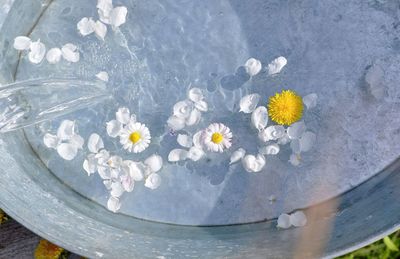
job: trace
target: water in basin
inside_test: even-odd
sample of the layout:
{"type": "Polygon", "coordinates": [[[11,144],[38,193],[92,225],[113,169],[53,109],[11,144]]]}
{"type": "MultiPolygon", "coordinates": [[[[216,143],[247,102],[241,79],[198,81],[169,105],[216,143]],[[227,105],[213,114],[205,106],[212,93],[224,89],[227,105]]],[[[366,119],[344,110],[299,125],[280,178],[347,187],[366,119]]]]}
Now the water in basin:
{"type": "Polygon", "coordinates": [[[163,183],[157,190],[151,190],[137,184],[133,192],[124,194],[120,213],[148,220],[178,224],[201,225],[219,225],[255,222],[276,217],[280,214],[311,205],[349,190],[377,173],[399,156],[400,146],[392,144],[400,142],[400,91],[398,87],[400,62],[399,20],[392,8],[399,8],[394,1],[299,1],[293,2],[256,0],[247,2],[236,0],[206,1],[140,1],[126,0],[114,1],[115,5],[125,5],[128,9],[127,21],[116,33],[110,30],[104,42],[93,36],[83,37],[77,33],[76,24],[82,17],[97,17],[96,1],[54,0],[50,5],[32,32],[31,38],[40,39],[49,48],[72,42],[78,46],[81,54],[80,63],[68,63],[32,65],[24,55],[18,67],[17,79],[70,77],[93,80],[99,71],[107,71],[110,76],[108,87],[114,98],[107,102],[28,129],[24,133],[40,158],[59,179],[85,197],[105,206],[109,195],[98,174],[88,176],[81,166],[86,155],[83,151],[71,162],[63,160],[56,153],[43,145],[43,135],[50,131],[54,132],[63,119],[75,120],[79,128],[79,133],[86,139],[95,132],[102,136],[107,149],[127,159],[141,160],[156,152],[163,158],[164,165],[160,174],[163,183]],[[291,151],[286,147],[276,156],[267,158],[267,164],[261,173],[253,174],[246,172],[240,164],[229,166],[229,156],[235,148],[242,146],[251,153],[257,152],[257,138],[247,115],[238,112],[240,99],[248,93],[259,93],[266,105],[269,96],[289,87],[302,95],[317,93],[319,98],[317,107],[303,116],[308,128],[318,136],[314,149],[303,155],[301,165],[296,167],[287,162],[291,151]],[[231,152],[211,156],[196,163],[192,161],[169,163],[167,157],[170,150],[177,147],[176,136],[170,135],[166,123],[174,103],[185,98],[187,91],[194,86],[202,89],[210,106],[210,111],[204,115],[199,127],[205,127],[211,122],[224,122],[236,135],[231,152]],[[113,119],[118,107],[127,107],[152,130],[152,143],[144,153],[136,154],[126,152],[116,140],[107,136],[105,123],[113,119]],[[278,56],[286,56],[288,64],[279,76],[271,77],[264,72],[250,80],[241,66],[251,57],[259,58],[265,65],[278,56]],[[364,80],[366,72],[374,65],[385,71],[381,85],[385,93],[378,98],[370,94],[364,80]],[[271,196],[276,197],[276,201],[271,203],[271,196]]]}

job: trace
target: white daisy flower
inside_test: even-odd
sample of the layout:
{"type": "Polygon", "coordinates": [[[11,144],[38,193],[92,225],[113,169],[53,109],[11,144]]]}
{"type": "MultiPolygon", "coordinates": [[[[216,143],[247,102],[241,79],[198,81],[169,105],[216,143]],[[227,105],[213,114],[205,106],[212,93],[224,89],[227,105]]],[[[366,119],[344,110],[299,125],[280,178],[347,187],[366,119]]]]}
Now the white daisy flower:
{"type": "Polygon", "coordinates": [[[128,150],[129,152],[138,153],[142,152],[143,151],[149,146],[151,138],[150,131],[145,125],[138,122],[129,122],[124,129],[121,130],[120,137],[120,143],[123,145],[124,149],[128,150]]]}
{"type": "Polygon", "coordinates": [[[203,142],[209,151],[216,152],[222,152],[225,150],[223,149],[228,149],[231,147],[232,143],[231,144],[232,138],[232,133],[228,127],[221,123],[214,123],[209,126],[209,127],[205,129],[202,135],[202,138],[203,142]]]}

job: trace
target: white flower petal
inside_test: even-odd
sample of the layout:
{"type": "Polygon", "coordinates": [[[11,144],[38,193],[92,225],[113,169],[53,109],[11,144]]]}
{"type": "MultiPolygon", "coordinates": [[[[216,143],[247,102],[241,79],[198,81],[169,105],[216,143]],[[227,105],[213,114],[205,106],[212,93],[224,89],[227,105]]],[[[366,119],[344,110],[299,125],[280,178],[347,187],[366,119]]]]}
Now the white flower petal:
{"type": "Polygon", "coordinates": [[[159,187],[161,183],[161,178],[158,174],[154,173],[152,174],[150,174],[147,178],[144,185],[146,187],[153,190],[159,187]]]}
{"type": "Polygon", "coordinates": [[[112,180],[108,179],[107,180],[103,180],[103,184],[106,188],[107,190],[111,190],[111,188],[112,180]]]}
{"type": "Polygon", "coordinates": [[[246,61],[245,66],[244,64],[247,73],[251,76],[255,76],[256,75],[261,71],[262,67],[262,65],[260,61],[254,58],[250,58],[250,59],[246,61]]]}
{"type": "Polygon", "coordinates": [[[162,160],[161,156],[157,155],[152,155],[144,161],[144,164],[148,166],[150,170],[151,173],[155,173],[161,170],[163,164],[163,160],[162,160]]]}
{"type": "Polygon", "coordinates": [[[103,71],[102,71],[97,74],[96,75],[97,78],[105,82],[108,82],[109,80],[109,76],[107,72],[103,71]]]}
{"type": "Polygon", "coordinates": [[[277,144],[281,145],[285,145],[289,143],[291,141],[289,137],[288,138],[287,134],[284,134],[284,136],[278,139],[277,144]]]}
{"type": "Polygon", "coordinates": [[[121,205],[121,204],[118,198],[111,196],[108,201],[107,204],[107,206],[108,210],[109,210],[115,213],[116,212],[120,209],[121,205]]]}
{"type": "Polygon", "coordinates": [[[93,26],[94,31],[97,37],[102,40],[104,41],[104,39],[107,33],[107,26],[100,21],[96,21],[93,26]]]}
{"type": "Polygon", "coordinates": [[[126,18],[128,10],[127,9],[125,6],[119,6],[121,7],[117,7],[112,10],[110,16],[110,24],[115,28],[120,26],[126,22],[126,18]]]}
{"type": "Polygon", "coordinates": [[[301,152],[306,152],[310,150],[313,146],[316,140],[316,135],[312,132],[305,132],[302,137],[301,136],[299,143],[300,141],[300,148],[301,152]]]}
{"type": "Polygon", "coordinates": [[[184,134],[178,134],[177,139],[178,144],[182,146],[183,147],[190,148],[193,144],[192,138],[188,135],[184,134]]]}
{"type": "Polygon", "coordinates": [[[277,226],[278,228],[287,229],[291,227],[290,217],[289,215],[284,213],[285,214],[281,214],[278,218],[277,222],[277,226]]]}
{"type": "Polygon", "coordinates": [[[107,133],[110,137],[114,138],[120,135],[122,129],[122,125],[119,121],[115,120],[112,120],[106,124],[107,133]]]}
{"type": "Polygon", "coordinates": [[[102,139],[98,134],[94,133],[90,135],[88,142],[88,147],[89,151],[93,153],[97,153],[102,149],[104,148],[104,144],[102,139]]]}
{"type": "Polygon", "coordinates": [[[60,62],[62,55],[61,50],[58,48],[53,48],[49,50],[46,55],[46,60],[51,64],[55,64],[59,62],[60,62]]]}
{"type": "Polygon", "coordinates": [[[203,131],[200,131],[196,132],[193,136],[193,142],[194,146],[195,146],[201,149],[203,148],[204,144],[202,141],[202,137],[203,131]]]}
{"type": "Polygon", "coordinates": [[[63,120],[60,125],[58,129],[57,134],[58,138],[59,138],[64,141],[66,140],[70,140],[75,134],[75,122],[73,121],[67,120],[63,120]]]}
{"type": "Polygon", "coordinates": [[[97,171],[97,160],[94,154],[89,154],[85,160],[84,161],[83,166],[84,170],[88,173],[89,176],[97,171]]]}
{"type": "Polygon", "coordinates": [[[260,131],[264,129],[267,126],[269,118],[267,108],[263,106],[261,106],[257,108],[252,112],[251,121],[253,126],[260,131]]]}
{"type": "Polygon", "coordinates": [[[126,192],[132,192],[134,188],[134,183],[135,181],[128,175],[125,175],[121,176],[121,182],[122,186],[126,192]]]}
{"type": "Polygon", "coordinates": [[[287,63],[287,59],[286,58],[281,56],[273,60],[268,66],[268,73],[269,75],[273,75],[281,72],[281,70],[285,67],[287,63]]]}
{"type": "Polygon", "coordinates": [[[188,151],[181,149],[174,149],[169,153],[168,157],[168,161],[171,162],[176,162],[186,160],[188,156],[188,151]]]}
{"type": "Polygon", "coordinates": [[[295,227],[302,227],[306,225],[307,223],[307,219],[305,214],[301,211],[296,211],[290,215],[290,223],[295,227]]]}
{"type": "Polygon", "coordinates": [[[285,136],[285,129],[283,126],[279,125],[273,125],[275,126],[270,126],[261,131],[258,136],[261,141],[266,142],[272,140],[276,140],[281,138],[285,136]]]}
{"type": "Polygon", "coordinates": [[[257,156],[251,155],[246,155],[242,160],[243,167],[244,167],[247,172],[252,172],[256,173],[261,171],[264,167],[266,163],[265,159],[263,155],[258,154],[257,156]]]}
{"type": "Polygon", "coordinates": [[[299,166],[301,161],[300,159],[300,155],[298,154],[291,154],[289,161],[293,166],[299,166]]]}
{"type": "Polygon", "coordinates": [[[113,9],[112,0],[98,0],[97,6],[98,10],[99,17],[101,21],[107,24],[110,24],[110,18],[111,12],[113,9]]]}
{"type": "Polygon", "coordinates": [[[168,127],[175,131],[177,131],[182,130],[185,126],[185,119],[177,117],[178,116],[173,116],[169,117],[169,118],[167,122],[168,126],[168,127]]]}
{"type": "Polygon", "coordinates": [[[130,112],[128,108],[124,107],[121,108],[120,107],[116,113],[116,117],[117,121],[118,121],[123,124],[126,124],[130,122],[130,112]]]}
{"type": "Polygon", "coordinates": [[[111,171],[109,167],[107,166],[98,166],[97,169],[97,171],[99,175],[101,178],[106,180],[111,178],[111,171]]]}
{"type": "Polygon", "coordinates": [[[46,147],[56,149],[58,145],[59,141],[59,138],[57,136],[47,133],[44,136],[43,141],[46,147]]]}
{"type": "Polygon", "coordinates": [[[205,154],[205,153],[202,149],[195,146],[194,146],[190,148],[187,154],[187,158],[191,160],[196,162],[197,161],[201,159],[205,154]]]}
{"type": "Polygon", "coordinates": [[[72,62],[74,63],[79,61],[80,57],[80,55],[77,49],[77,46],[73,44],[69,43],[67,44],[65,44],[61,49],[62,55],[64,59],[70,62],[72,62]]]}
{"type": "Polygon", "coordinates": [[[301,152],[300,141],[297,139],[293,139],[295,140],[292,140],[290,144],[290,148],[291,148],[293,153],[298,154],[302,153],[301,152]]]}
{"type": "Polygon", "coordinates": [[[14,41],[13,47],[17,50],[26,50],[30,48],[31,43],[32,43],[30,38],[25,36],[19,36],[15,38],[14,41]]]}
{"type": "Polygon", "coordinates": [[[287,134],[290,139],[298,139],[302,136],[306,129],[306,125],[305,125],[304,121],[300,121],[293,124],[287,128],[287,134]]]}
{"type": "Polygon", "coordinates": [[[84,144],[84,140],[80,135],[74,134],[70,140],[69,141],[70,144],[75,146],[78,149],[82,149],[84,144]]]}
{"type": "Polygon", "coordinates": [[[201,119],[201,112],[199,110],[195,109],[193,109],[190,114],[188,118],[187,118],[185,122],[187,126],[191,126],[195,125],[199,123],[201,119]]]}
{"type": "Polygon", "coordinates": [[[131,178],[135,181],[142,181],[144,178],[145,165],[141,163],[137,163],[129,160],[125,161],[124,162],[128,169],[128,172],[131,178]]]}
{"type": "Polygon", "coordinates": [[[264,155],[275,155],[279,153],[280,152],[280,148],[278,144],[270,144],[272,145],[265,146],[260,149],[260,153],[264,155]]]}
{"type": "Polygon", "coordinates": [[[63,143],[57,146],[57,151],[61,158],[62,157],[64,159],[69,161],[74,159],[76,157],[78,149],[76,146],[68,143],[63,143]]]}
{"type": "Polygon", "coordinates": [[[316,107],[318,98],[317,94],[313,93],[309,94],[303,97],[303,102],[307,108],[307,109],[311,109],[315,107],[316,107]]]}
{"type": "Polygon", "coordinates": [[[246,152],[243,148],[239,148],[239,149],[232,153],[230,160],[230,163],[228,164],[233,164],[239,161],[245,156],[246,152]]]}
{"type": "Polygon", "coordinates": [[[184,100],[186,101],[180,101],[175,104],[173,108],[173,115],[177,117],[185,119],[189,117],[193,109],[193,103],[188,100],[184,100]]]}
{"type": "Polygon", "coordinates": [[[197,102],[194,104],[195,108],[202,112],[207,112],[208,110],[208,106],[207,102],[203,101],[205,100],[200,100],[202,101],[197,102]]]}
{"type": "Polygon", "coordinates": [[[197,88],[193,88],[189,90],[188,94],[188,98],[195,103],[197,103],[203,100],[204,98],[203,94],[201,89],[197,88]]]}
{"type": "Polygon", "coordinates": [[[30,51],[28,55],[29,61],[35,64],[37,64],[41,62],[45,56],[46,52],[46,48],[44,44],[39,40],[35,42],[32,42],[30,45],[30,51]]]}
{"type": "Polygon", "coordinates": [[[239,112],[249,113],[253,112],[256,108],[261,97],[259,94],[251,94],[243,97],[240,101],[240,110],[239,112]]]}
{"type": "Polygon", "coordinates": [[[83,17],[77,24],[77,28],[79,32],[82,36],[86,36],[94,32],[94,27],[93,29],[94,21],[91,19],[93,18],[83,17]]]}
{"type": "Polygon", "coordinates": [[[124,188],[120,182],[113,182],[111,185],[111,193],[110,191],[111,196],[119,198],[125,191],[124,188]]]}

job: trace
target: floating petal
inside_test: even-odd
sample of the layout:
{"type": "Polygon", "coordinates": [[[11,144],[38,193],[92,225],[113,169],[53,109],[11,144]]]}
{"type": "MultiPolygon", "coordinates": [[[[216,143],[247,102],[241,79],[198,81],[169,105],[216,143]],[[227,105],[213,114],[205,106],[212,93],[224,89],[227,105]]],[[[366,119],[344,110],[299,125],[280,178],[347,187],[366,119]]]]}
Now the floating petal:
{"type": "Polygon", "coordinates": [[[60,125],[57,132],[57,136],[62,140],[70,140],[75,134],[75,122],[73,121],[67,120],[63,120],[60,125]]]}
{"type": "Polygon", "coordinates": [[[304,122],[303,121],[299,121],[299,122],[294,123],[290,126],[287,129],[287,134],[290,139],[298,139],[302,136],[306,129],[306,126],[304,122]]]}
{"type": "Polygon", "coordinates": [[[189,117],[193,109],[193,105],[190,101],[186,100],[184,101],[180,101],[175,104],[173,108],[173,115],[177,117],[185,119],[189,117]]]}
{"type": "Polygon", "coordinates": [[[55,64],[61,61],[62,53],[60,49],[58,48],[53,48],[49,50],[46,55],[46,60],[51,64],[55,64]]]}
{"type": "Polygon", "coordinates": [[[30,38],[25,36],[19,36],[15,38],[14,41],[13,47],[17,50],[21,50],[20,51],[29,49],[31,44],[32,43],[30,38]]]}
{"type": "Polygon", "coordinates": [[[148,188],[153,190],[159,187],[161,183],[161,178],[158,174],[154,173],[152,174],[150,174],[147,178],[144,185],[148,188]]]}
{"type": "Polygon", "coordinates": [[[285,67],[287,63],[287,59],[286,58],[281,56],[272,61],[268,66],[268,73],[269,75],[273,75],[281,72],[281,70],[285,67]]]}
{"type": "Polygon", "coordinates": [[[30,45],[30,51],[28,55],[29,61],[35,64],[37,64],[41,62],[45,56],[46,52],[46,48],[45,45],[38,40],[39,41],[33,42],[30,45]]]}
{"type": "Polygon", "coordinates": [[[291,141],[290,146],[292,150],[292,152],[296,154],[300,154],[301,152],[300,141],[297,139],[295,139],[291,141]]]}
{"type": "Polygon", "coordinates": [[[301,161],[300,159],[300,155],[298,154],[291,154],[289,161],[293,166],[299,166],[301,161]]]}
{"type": "Polygon", "coordinates": [[[134,188],[134,180],[128,175],[124,175],[122,176],[121,177],[121,182],[123,189],[127,192],[132,192],[134,188]]]}
{"type": "Polygon", "coordinates": [[[119,198],[125,191],[124,188],[120,182],[113,182],[111,185],[111,193],[110,191],[111,196],[119,198]]]}
{"type": "Polygon", "coordinates": [[[283,137],[285,134],[285,129],[283,126],[279,125],[273,125],[275,126],[270,126],[266,128],[259,133],[259,137],[261,141],[266,142],[272,140],[276,140],[283,137]]]}
{"type": "Polygon", "coordinates": [[[145,165],[141,163],[134,162],[129,160],[125,161],[124,162],[128,170],[127,171],[131,178],[135,181],[142,181],[144,178],[145,165]]]}
{"type": "Polygon", "coordinates": [[[77,24],[77,28],[79,32],[82,36],[86,36],[94,32],[94,21],[91,19],[93,18],[83,17],[77,24]]]}
{"type": "Polygon", "coordinates": [[[240,101],[240,112],[249,113],[253,112],[256,108],[261,97],[259,94],[251,94],[243,97],[240,101]]]}
{"type": "Polygon", "coordinates": [[[82,149],[84,144],[84,140],[80,135],[74,134],[70,140],[69,139],[69,143],[73,145],[78,149],[82,149]]]}
{"type": "Polygon", "coordinates": [[[239,149],[233,152],[230,159],[230,163],[228,164],[233,164],[239,161],[245,156],[246,152],[243,148],[239,148],[239,149]]]}
{"type": "Polygon", "coordinates": [[[186,160],[188,156],[188,151],[187,151],[183,149],[174,149],[169,153],[168,157],[168,161],[171,162],[176,162],[186,160]]]}
{"type": "Polygon", "coordinates": [[[251,121],[253,126],[260,131],[264,129],[267,126],[269,118],[267,108],[263,106],[261,106],[257,108],[254,110],[251,117],[251,121]]]}
{"type": "Polygon", "coordinates": [[[278,144],[272,144],[261,148],[260,151],[261,154],[266,155],[275,155],[279,153],[280,152],[280,148],[278,144]]]}
{"type": "Polygon", "coordinates": [[[296,227],[302,227],[306,225],[307,223],[307,219],[305,214],[301,211],[296,211],[290,215],[290,221],[291,225],[295,226],[296,227]]]}
{"type": "Polygon", "coordinates": [[[46,147],[56,149],[59,143],[59,138],[56,136],[48,133],[47,132],[44,136],[43,140],[46,147]]]}
{"type": "Polygon", "coordinates": [[[97,74],[96,75],[97,78],[105,82],[108,82],[109,80],[109,76],[107,72],[103,71],[102,71],[97,74]]]}
{"type": "Polygon", "coordinates": [[[114,138],[120,135],[122,129],[122,125],[119,121],[115,120],[111,120],[113,121],[108,122],[106,126],[107,132],[109,136],[114,138]]]}
{"type": "Polygon", "coordinates": [[[84,170],[88,173],[89,176],[97,171],[97,160],[94,154],[89,154],[87,158],[84,161],[83,166],[84,170]]]}
{"type": "Polygon", "coordinates": [[[99,17],[101,21],[107,24],[110,24],[110,18],[111,12],[113,9],[112,0],[98,0],[97,6],[98,10],[99,17]]]}
{"type": "Polygon", "coordinates": [[[250,76],[254,76],[258,74],[261,70],[262,69],[262,65],[260,61],[254,58],[250,58],[250,59],[246,61],[245,66],[246,71],[250,76]]]}
{"type": "Polygon", "coordinates": [[[93,26],[94,30],[95,33],[98,38],[104,41],[104,39],[107,33],[107,26],[100,21],[96,21],[93,26]]]}
{"type": "Polygon", "coordinates": [[[309,94],[303,97],[303,101],[304,105],[308,108],[306,109],[311,109],[315,107],[316,107],[318,98],[317,94],[313,93],[312,93],[310,94],[309,94]]]}
{"type": "Polygon", "coordinates": [[[120,26],[126,22],[127,10],[128,9],[124,6],[120,6],[113,9],[110,14],[110,24],[114,27],[112,28],[116,28],[120,26]]]}
{"type": "Polygon", "coordinates": [[[183,134],[178,134],[177,139],[178,144],[182,146],[183,147],[189,148],[193,145],[193,141],[191,137],[187,135],[183,134]]]}
{"type": "Polygon", "coordinates": [[[189,90],[188,94],[188,98],[195,103],[197,103],[203,100],[204,98],[203,94],[201,89],[197,88],[193,88],[189,90]]]}
{"type": "Polygon", "coordinates": [[[290,216],[288,214],[284,213],[285,214],[281,214],[278,218],[277,223],[277,227],[280,228],[287,229],[291,227],[290,216]]]}
{"type": "Polygon", "coordinates": [[[190,114],[188,118],[187,118],[185,122],[187,126],[191,126],[195,125],[199,123],[201,119],[201,112],[199,110],[195,109],[193,109],[190,114]]]}
{"type": "Polygon", "coordinates": [[[109,210],[115,213],[116,212],[120,209],[121,205],[121,204],[118,198],[114,197],[111,196],[108,201],[107,204],[107,206],[108,210],[109,210]]]}
{"type": "Polygon", "coordinates": [[[178,116],[172,116],[168,119],[167,123],[170,128],[175,131],[178,131],[184,128],[185,126],[185,119],[177,117],[178,116]]]}
{"type": "Polygon", "coordinates": [[[202,101],[197,102],[194,104],[195,108],[202,112],[207,112],[208,110],[208,106],[207,102],[203,101],[205,100],[200,100],[202,101]]]}
{"type": "Polygon", "coordinates": [[[131,118],[129,109],[125,107],[122,107],[121,109],[120,107],[116,113],[116,117],[117,121],[118,121],[123,124],[128,124],[130,122],[130,118],[131,118]]]}
{"type": "Polygon", "coordinates": [[[69,43],[67,44],[65,44],[61,49],[63,58],[68,61],[74,63],[79,61],[80,57],[80,55],[77,49],[77,46],[73,44],[69,43]]]}
{"type": "Polygon", "coordinates": [[[69,161],[74,159],[76,157],[77,153],[78,150],[76,146],[68,143],[63,143],[57,146],[57,151],[61,158],[62,157],[64,159],[69,161]]]}
{"type": "Polygon", "coordinates": [[[198,147],[198,148],[202,149],[204,145],[202,141],[202,137],[203,131],[200,131],[196,132],[193,136],[193,142],[194,146],[198,147]]]}
{"type": "Polygon", "coordinates": [[[244,167],[247,172],[252,172],[256,173],[261,171],[264,167],[266,163],[265,159],[263,155],[258,154],[257,156],[251,155],[246,155],[242,160],[243,167],[244,167]]]}
{"type": "Polygon", "coordinates": [[[193,161],[197,161],[201,159],[205,154],[203,150],[202,149],[195,146],[194,146],[190,148],[188,154],[187,153],[187,158],[193,161]]]}
{"type": "Polygon", "coordinates": [[[102,149],[104,148],[104,144],[102,139],[98,134],[94,133],[90,135],[88,142],[88,147],[89,151],[93,153],[97,153],[102,149]]]}
{"type": "Polygon", "coordinates": [[[163,160],[162,160],[161,156],[157,155],[152,155],[144,161],[144,164],[148,166],[151,173],[155,173],[161,170],[163,164],[163,160]]]}

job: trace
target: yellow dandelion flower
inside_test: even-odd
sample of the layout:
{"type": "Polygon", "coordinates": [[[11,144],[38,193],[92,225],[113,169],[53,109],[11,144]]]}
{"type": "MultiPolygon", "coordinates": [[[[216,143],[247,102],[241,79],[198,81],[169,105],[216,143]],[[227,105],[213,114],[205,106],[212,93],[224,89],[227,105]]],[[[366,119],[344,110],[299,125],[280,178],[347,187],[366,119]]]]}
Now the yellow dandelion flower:
{"type": "Polygon", "coordinates": [[[290,125],[297,121],[299,121],[302,117],[304,107],[303,106],[302,98],[295,92],[291,90],[284,90],[280,93],[277,93],[273,96],[269,98],[268,109],[269,114],[272,120],[278,124],[283,125],[290,125]]]}
{"type": "Polygon", "coordinates": [[[37,259],[56,259],[60,258],[60,257],[64,251],[64,249],[57,246],[53,244],[46,240],[42,239],[43,240],[40,240],[39,244],[36,249],[34,254],[34,258],[37,259]]]}

